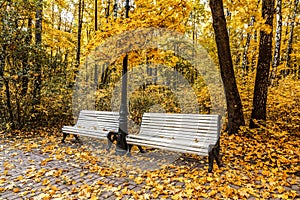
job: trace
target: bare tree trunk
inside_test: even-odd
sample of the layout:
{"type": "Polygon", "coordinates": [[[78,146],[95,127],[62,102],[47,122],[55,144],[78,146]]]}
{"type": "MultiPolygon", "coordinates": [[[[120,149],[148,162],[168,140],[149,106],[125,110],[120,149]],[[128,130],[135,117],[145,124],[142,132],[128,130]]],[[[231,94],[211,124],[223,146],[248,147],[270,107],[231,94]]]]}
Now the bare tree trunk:
{"type": "MultiPolygon", "coordinates": [[[[77,41],[77,45],[76,62],[76,70],[78,70],[80,63],[81,47],[81,40],[82,28],[83,18],[84,4],[84,0],[79,0],[78,11],[78,26],[77,41]]],[[[76,79],[76,76],[75,77],[76,79]]]]}
{"type": "Polygon", "coordinates": [[[13,111],[11,103],[11,98],[9,84],[9,80],[6,80],[4,77],[3,81],[4,80],[5,87],[6,97],[7,106],[9,115],[9,120],[11,124],[11,128],[14,129],[15,129],[15,125],[14,120],[13,111]]]}
{"type": "MultiPolygon", "coordinates": [[[[22,96],[25,96],[27,92],[28,88],[29,78],[28,79],[29,62],[30,58],[29,57],[29,51],[25,51],[27,52],[23,52],[24,56],[23,61],[22,78],[22,93],[21,91],[22,96]]],[[[25,42],[28,47],[31,45],[32,34],[32,30],[31,28],[32,24],[32,20],[30,17],[28,20],[28,30],[27,35],[25,39],[25,42]]]]}
{"type": "MultiPolygon", "coordinates": [[[[252,56],[251,64],[250,67],[251,67],[250,70],[253,71],[254,71],[255,67],[257,64],[257,59],[258,55],[256,55],[257,47],[257,45],[255,45],[252,50],[251,52],[252,56]]],[[[255,43],[258,41],[257,32],[258,31],[254,30],[253,39],[255,43]]]]}
{"type": "Polygon", "coordinates": [[[280,55],[281,45],[282,27],[282,11],[281,13],[282,5],[282,0],[277,0],[276,11],[276,27],[275,42],[274,55],[273,59],[272,70],[270,78],[270,82],[272,85],[272,81],[276,78],[276,70],[280,62],[280,55]]]}
{"type": "Polygon", "coordinates": [[[287,75],[289,74],[290,66],[291,66],[290,63],[292,50],[292,46],[294,33],[295,19],[296,19],[297,9],[299,1],[300,0],[295,0],[294,3],[294,8],[292,17],[290,25],[289,39],[288,42],[286,56],[286,64],[285,75],[287,75]]]}
{"type": "MultiPolygon", "coordinates": [[[[94,21],[95,21],[94,25],[95,33],[98,29],[98,0],[95,0],[94,3],[95,8],[95,12],[94,21]]],[[[99,67],[97,63],[95,63],[94,74],[94,82],[96,89],[98,85],[98,67],[99,67]]]]}
{"type": "Polygon", "coordinates": [[[224,14],[223,4],[222,0],[210,0],[210,7],[212,12],[213,20],[213,26],[215,34],[215,38],[217,45],[218,54],[219,62],[221,70],[221,75],[225,88],[228,116],[228,121],[227,130],[229,134],[236,133],[239,129],[239,127],[245,124],[244,117],[242,109],[242,104],[236,83],[233,67],[232,59],[230,49],[229,38],[227,30],[226,21],[224,14]]]}
{"type": "Polygon", "coordinates": [[[118,0],[115,0],[114,7],[113,6],[114,12],[114,17],[117,18],[118,10],[118,0]]]}
{"type": "Polygon", "coordinates": [[[107,8],[105,8],[105,11],[107,12],[105,12],[107,20],[108,23],[108,18],[110,14],[110,4],[111,4],[110,0],[108,0],[107,4],[108,3],[107,8]]]}
{"type": "Polygon", "coordinates": [[[279,65],[280,61],[280,53],[281,45],[282,27],[282,11],[281,13],[282,7],[282,0],[277,0],[276,11],[276,27],[275,44],[274,55],[273,66],[272,64],[273,69],[277,67],[279,65]]]}
{"type": "MultiPolygon", "coordinates": [[[[42,13],[43,9],[42,4],[42,0],[40,0],[38,3],[36,13],[35,35],[35,42],[37,46],[37,48],[41,48],[42,42],[42,13]]],[[[35,106],[40,104],[40,100],[41,84],[42,81],[41,76],[41,67],[42,67],[41,63],[37,58],[36,63],[35,71],[36,77],[34,83],[33,95],[34,101],[33,105],[35,106]]],[[[34,110],[36,113],[35,107],[34,110]]]]}
{"type": "Polygon", "coordinates": [[[9,116],[9,121],[11,124],[11,128],[14,129],[15,129],[15,125],[14,120],[13,111],[11,103],[11,98],[9,84],[9,80],[6,80],[6,78],[4,76],[5,56],[6,58],[6,45],[2,45],[2,47],[0,57],[0,77],[1,77],[3,81],[5,86],[6,102],[8,112],[9,116]]]}
{"type": "Polygon", "coordinates": [[[95,9],[94,24],[95,31],[99,30],[98,29],[98,0],[95,0],[94,3],[95,9]]]}
{"type": "Polygon", "coordinates": [[[2,78],[5,86],[6,102],[7,107],[9,116],[9,121],[11,124],[11,128],[14,129],[15,129],[15,125],[14,120],[13,111],[11,103],[11,98],[9,84],[9,80],[6,80],[6,78],[4,76],[5,59],[6,57],[6,46],[5,43],[2,47],[0,57],[0,75],[2,78]]]}
{"type": "MultiPolygon", "coordinates": [[[[247,73],[248,69],[247,65],[248,65],[247,59],[249,58],[247,58],[248,50],[250,45],[251,37],[251,33],[247,33],[246,43],[244,49],[242,61],[242,67],[243,73],[247,73]]],[[[251,20],[249,24],[249,26],[253,26],[255,19],[254,15],[253,17],[252,15],[251,20]]]]}
{"type": "Polygon", "coordinates": [[[262,14],[264,19],[266,20],[265,24],[271,28],[271,31],[268,33],[264,31],[260,31],[260,36],[259,55],[256,76],[254,92],[253,104],[253,108],[251,116],[249,128],[253,128],[258,127],[254,121],[259,120],[266,121],[266,107],[268,90],[269,76],[270,67],[272,55],[272,37],[274,4],[274,0],[262,0],[262,14]]]}

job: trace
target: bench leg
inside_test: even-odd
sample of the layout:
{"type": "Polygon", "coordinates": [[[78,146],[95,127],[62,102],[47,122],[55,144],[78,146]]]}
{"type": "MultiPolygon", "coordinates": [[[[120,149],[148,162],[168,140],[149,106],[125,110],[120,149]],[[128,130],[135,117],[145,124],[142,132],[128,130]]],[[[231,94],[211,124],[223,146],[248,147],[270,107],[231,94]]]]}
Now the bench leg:
{"type": "Polygon", "coordinates": [[[131,149],[133,145],[132,144],[128,144],[128,147],[126,155],[129,157],[133,156],[131,154],[131,149]]]}
{"type": "MultiPolygon", "coordinates": [[[[63,137],[61,142],[64,143],[65,143],[65,141],[66,137],[70,134],[68,133],[63,133],[63,137]]],[[[75,142],[81,143],[81,140],[80,140],[78,135],[74,134],[75,140],[75,142]]]]}
{"type": "Polygon", "coordinates": [[[139,148],[140,153],[146,153],[146,152],[142,147],[138,145],[138,150],[139,148]]]}
{"type": "Polygon", "coordinates": [[[74,134],[75,140],[76,142],[81,143],[81,139],[80,141],[79,136],[74,134]]]}
{"type": "Polygon", "coordinates": [[[66,137],[70,134],[66,133],[63,133],[63,137],[61,142],[64,143],[65,143],[65,141],[66,137]]]}
{"type": "MultiPolygon", "coordinates": [[[[141,147],[143,146],[137,145],[138,149],[139,149],[140,153],[146,153],[146,151],[141,147]]],[[[128,144],[128,152],[131,152],[131,148],[134,146],[132,144],[128,144]]]]}
{"type": "Polygon", "coordinates": [[[117,141],[117,133],[111,132],[109,132],[107,136],[108,141],[108,145],[107,150],[110,150],[114,141],[117,141]]]}
{"type": "Polygon", "coordinates": [[[208,157],[209,163],[208,173],[211,173],[213,169],[213,162],[215,158],[214,159],[214,154],[212,149],[209,153],[208,157]]]}
{"type": "MultiPolygon", "coordinates": [[[[128,149],[126,154],[128,154],[126,155],[130,157],[131,155],[131,150],[133,146],[132,144],[128,144],[128,149]]],[[[146,151],[141,147],[143,146],[137,145],[138,149],[139,149],[140,153],[146,153],[146,151]]]]}
{"type": "Polygon", "coordinates": [[[106,149],[108,151],[111,149],[112,145],[113,144],[111,140],[108,139],[108,145],[106,149]]]}
{"type": "Polygon", "coordinates": [[[214,157],[219,168],[221,168],[222,164],[221,166],[220,157],[219,151],[220,153],[220,148],[218,147],[214,149],[213,150],[214,157]]]}

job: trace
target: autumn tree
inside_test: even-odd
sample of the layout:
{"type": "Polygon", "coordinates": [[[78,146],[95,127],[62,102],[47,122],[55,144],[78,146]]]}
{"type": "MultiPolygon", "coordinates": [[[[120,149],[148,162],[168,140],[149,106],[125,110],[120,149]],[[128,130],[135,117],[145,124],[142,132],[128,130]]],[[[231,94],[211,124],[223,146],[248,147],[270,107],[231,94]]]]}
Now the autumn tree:
{"type": "Polygon", "coordinates": [[[221,70],[221,76],[224,84],[227,104],[228,117],[228,121],[227,130],[230,133],[234,133],[238,131],[239,127],[245,124],[244,117],[242,109],[242,104],[236,83],[231,55],[229,42],[229,38],[226,25],[226,20],[224,15],[224,11],[223,4],[222,0],[210,0],[210,6],[212,14],[213,20],[213,25],[217,47],[219,62],[221,70]]]}
{"type": "Polygon", "coordinates": [[[272,56],[272,38],[274,7],[274,0],[262,0],[262,15],[265,20],[265,24],[268,29],[262,29],[260,32],[259,56],[258,61],[256,75],[254,92],[253,103],[253,108],[250,121],[249,128],[253,128],[257,127],[256,120],[260,120],[265,121],[266,119],[266,110],[268,91],[269,75],[270,67],[272,56]]]}

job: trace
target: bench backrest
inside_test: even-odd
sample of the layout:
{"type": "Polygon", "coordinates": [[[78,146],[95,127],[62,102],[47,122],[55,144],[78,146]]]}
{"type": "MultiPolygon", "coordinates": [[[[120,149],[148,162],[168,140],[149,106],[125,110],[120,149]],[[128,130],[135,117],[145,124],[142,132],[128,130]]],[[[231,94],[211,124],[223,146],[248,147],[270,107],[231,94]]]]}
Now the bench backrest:
{"type": "Polygon", "coordinates": [[[198,142],[208,144],[216,144],[217,141],[220,135],[220,115],[204,114],[192,114],[154,113],[144,113],[142,120],[142,124],[140,130],[140,135],[160,137],[167,138],[171,138],[181,140],[186,140],[198,142]]]}
{"type": "Polygon", "coordinates": [[[118,112],[106,111],[83,110],[81,110],[79,114],[79,116],[77,122],[75,126],[77,127],[86,128],[90,129],[101,130],[104,128],[113,129],[117,129],[119,125],[118,124],[119,114],[118,112]]]}

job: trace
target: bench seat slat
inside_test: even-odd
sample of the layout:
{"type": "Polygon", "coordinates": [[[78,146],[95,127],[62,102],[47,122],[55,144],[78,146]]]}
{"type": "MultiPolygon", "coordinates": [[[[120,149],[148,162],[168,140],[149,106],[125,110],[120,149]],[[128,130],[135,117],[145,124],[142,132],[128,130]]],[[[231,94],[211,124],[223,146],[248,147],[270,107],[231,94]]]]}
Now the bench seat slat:
{"type": "MultiPolygon", "coordinates": [[[[200,140],[201,138],[201,140],[206,139],[206,140],[209,139],[216,139],[216,141],[218,137],[215,135],[211,135],[211,136],[203,134],[199,135],[196,136],[191,134],[189,135],[181,134],[180,136],[178,133],[178,135],[170,133],[171,134],[159,133],[155,134],[155,136],[153,136],[153,135],[149,133],[150,134],[138,134],[139,136],[152,137],[160,137],[171,138],[190,139],[200,140]]],[[[127,136],[130,137],[136,137],[134,136],[127,136]]]]}
{"type": "Polygon", "coordinates": [[[176,145],[180,145],[188,147],[191,147],[204,148],[208,149],[209,143],[214,143],[217,141],[213,139],[211,140],[196,140],[199,142],[197,142],[194,140],[190,140],[179,138],[181,139],[175,138],[177,139],[163,138],[154,137],[150,138],[150,137],[137,136],[135,137],[127,137],[128,142],[130,143],[130,141],[136,141],[140,140],[149,142],[156,142],[160,144],[162,143],[176,145]]]}
{"type": "Polygon", "coordinates": [[[167,129],[160,129],[157,127],[153,128],[154,129],[149,128],[140,130],[140,133],[145,134],[150,133],[151,135],[151,132],[156,133],[161,132],[162,134],[165,133],[173,133],[177,135],[184,134],[188,135],[190,134],[194,135],[201,134],[213,135],[218,131],[216,130],[197,130],[193,131],[182,129],[174,129],[172,130],[171,128],[167,129]],[[181,133],[184,132],[186,133],[181,133]]]}
{"type": "Polygon", "coordinates": [[[217,120],[217,119],[213,117],[202,119],[204,118],[195,118],[197,117],[189,118],[172,118],[164,119],[164,117],[169,117],[165,115],[164,116],[160,116],[162,117],[160,118],[147,117],[143,119],[146,121],[159,121],[163,122],[161,121],[168,122],[187,122],[185,123],[192,122],[196,122],[200,123],[203,122],[203,123],[212,121],[217,120]]]}
{"type": "Polygon", "coordinates": [[[203,146],[197,147],[197,148],[185,146],[180,145],[176,144],[166,143],[154,141],[144,140],[137,140],[133,142],[135,143],[134,144],[138,145],[151,147],[164,149],[166,150],[177,151],[183,153],[190,153],[192,152],[199,155],[207,155],[208,153],[208,148],[203,148],[203,146]]]}
{"type": "Polygon", "coordinates": [[[86,136],[101,138],[106,138],[107,132],[107,131],[92,130],[84,129],[64,129],[64,132],[67,133],[72,134],[76,134],[86,136]]]}
{"type": "Polygon", "coordinates": [[[165,131],[163,130],[170,131],[179,131],[192,132],[205,131],[203,132],[210,131],[217,132],[218,128],[216,127],[179,127],[173,126],[169,127],[161,125],[156,125],[158,126],[150,126],[142,127],[141,129],[142,131],[146,130],[150,131],[151,130],[160,130],[165,131]]]}

